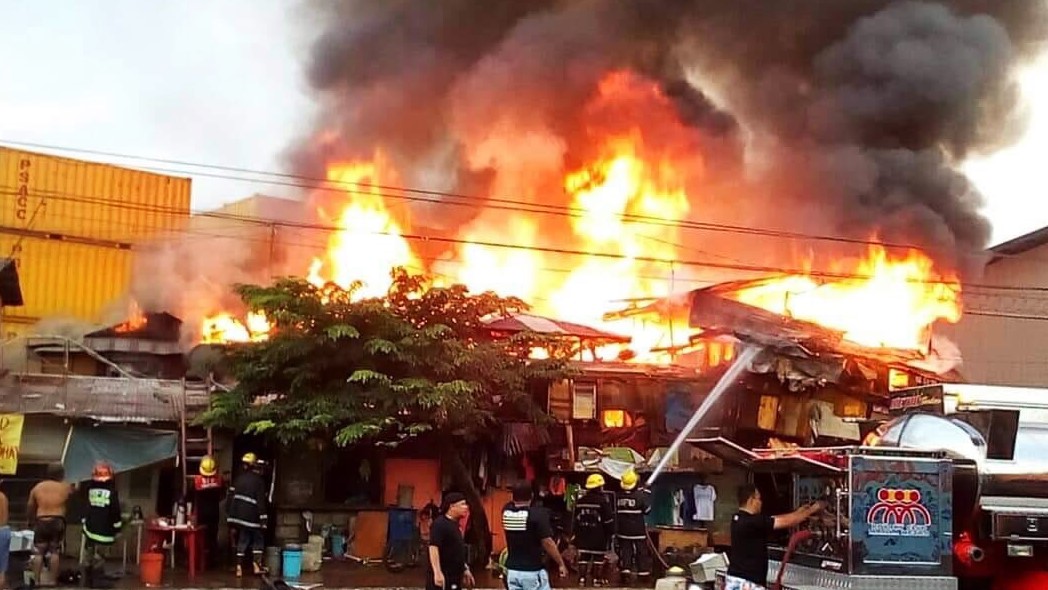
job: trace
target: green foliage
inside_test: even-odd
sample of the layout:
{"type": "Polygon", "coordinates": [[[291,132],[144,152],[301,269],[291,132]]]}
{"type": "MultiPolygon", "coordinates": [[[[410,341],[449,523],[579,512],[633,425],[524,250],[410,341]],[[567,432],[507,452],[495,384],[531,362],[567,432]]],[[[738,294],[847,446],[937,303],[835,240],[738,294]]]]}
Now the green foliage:
{"type": "Polygon", "coordinates": [[[241,285],[237,291],[250,309],[264,311],[275,329],[269,341],[231,346],[226,353],[237,384],[231,391],[216,394],[211,409],[202,418],[201,423],[269,435],[285,442],[316,435],[330,437],[341,446],[365,441],[391,445],[427,433],[473,437],[490,430],[501,418],[536,419],[542,415],[527,391],[530,382],[565,378],[567,362],[557,358],[541,361],[527,359],[531,348],[551,344],[535,334],[520,334],[512,338],[493,339],[484,328],[484,318],[527,309],[522,301],[489,293],[471,294],[462,286],[433,287],[422,277],[394,269],[393,284],[386,297],[357,299],[352,288],[346,291],[332,284],[320,289],[301,279],[282,279],[269,286],[241,285]]]}

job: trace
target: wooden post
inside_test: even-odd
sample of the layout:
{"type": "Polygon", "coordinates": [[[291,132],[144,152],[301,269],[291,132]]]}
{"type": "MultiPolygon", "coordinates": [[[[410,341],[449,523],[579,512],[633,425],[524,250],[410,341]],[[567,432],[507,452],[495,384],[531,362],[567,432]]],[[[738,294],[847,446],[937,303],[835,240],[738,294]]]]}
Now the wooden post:
{"type": "Polygon", "coordinates": [[[181,450],[180,457],[182,473],[182,498],[185,499],[188,492],[187,444],[186,439],[187,434],[186,417],[187,391],[185,378],[183,376],[182,381],[182,393],[181,406],[179,414],[180,424],[180,444],[181,450]]]}
{"type": "MultiPolygon", "coordinates": [[[[209,371],[206,378],[206,390],[208,406],[210,408],[211,399],[213,392],[213,371],[209,371]]],[[[214,458],[214,447],[212,426],[207,426],[207,456],[214,458]]]]}

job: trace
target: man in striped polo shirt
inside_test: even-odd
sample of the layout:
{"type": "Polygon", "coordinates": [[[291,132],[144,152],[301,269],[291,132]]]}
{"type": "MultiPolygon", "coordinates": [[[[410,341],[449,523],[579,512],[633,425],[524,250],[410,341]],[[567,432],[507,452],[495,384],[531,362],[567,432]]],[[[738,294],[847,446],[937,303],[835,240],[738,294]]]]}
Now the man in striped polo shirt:
{"type": "Polygon", "coordinates": [[[542,507],[532,506],[532,488],[530,483],[523,482],[514,487],[512,501],[503,508],[502,521],[507,543],[506,573],[508,590],[550,590],[550,581],[544,566],[544,553],[554,560],[558,567],[559,576],[567,576],[567,571],[564,562],[552,538],[553,534],[548,511],[542,507]]]}

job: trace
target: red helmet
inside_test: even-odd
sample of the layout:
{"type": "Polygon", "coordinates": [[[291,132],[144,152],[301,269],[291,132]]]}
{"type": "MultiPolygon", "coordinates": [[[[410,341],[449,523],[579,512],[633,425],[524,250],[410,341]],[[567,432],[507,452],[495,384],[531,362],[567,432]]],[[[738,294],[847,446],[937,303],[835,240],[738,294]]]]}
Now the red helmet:
{"type": "Polygon", "coordinates": [[[100,461],[95,464],[92,474],[92,480],[103,482],[110,481],[113,477],[112,467],[106,462],[100,461]]]}

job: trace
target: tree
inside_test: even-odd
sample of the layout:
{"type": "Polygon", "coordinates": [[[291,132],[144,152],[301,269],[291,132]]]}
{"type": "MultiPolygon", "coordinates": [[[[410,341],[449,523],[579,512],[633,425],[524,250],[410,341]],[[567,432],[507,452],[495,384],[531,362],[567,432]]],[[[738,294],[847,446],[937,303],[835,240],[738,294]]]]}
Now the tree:
{"type": "Polygon", "coordinates": [[[490,552],[490,531],[479,495],[459,450],[490,434],[499,421],[507,418],[544,420],[528,391],[530,382],[563,379],[569,371],[561,353],[542,361],[529,359],[530,350],[538,346],[563,350],[535,333],[500,339],[489,336],[482,321],[491,316],[521,311],[527,307],[523,301],[490,293],[470,294],[464,286],[435,287],[425,278],[396,268],[390,290],[384,298],[356,298],[357,284],[346,290],[333,285],[318,288],[301,279],[282,279],[269,286],[241,285],[236,289],[249,309],[264,312],[274,328],[268,341],[231,346],[225,353],[236,384],[230,391],[218,393],[201,421],[207,425],[233,427],[249,433],[263,433],[284,442],[325,435],[341,446],[367,442],[392,446],[420,436],[430,437],[440,445],[442,459],[456,487],[467,495],[485,555],[490,552]]]}

